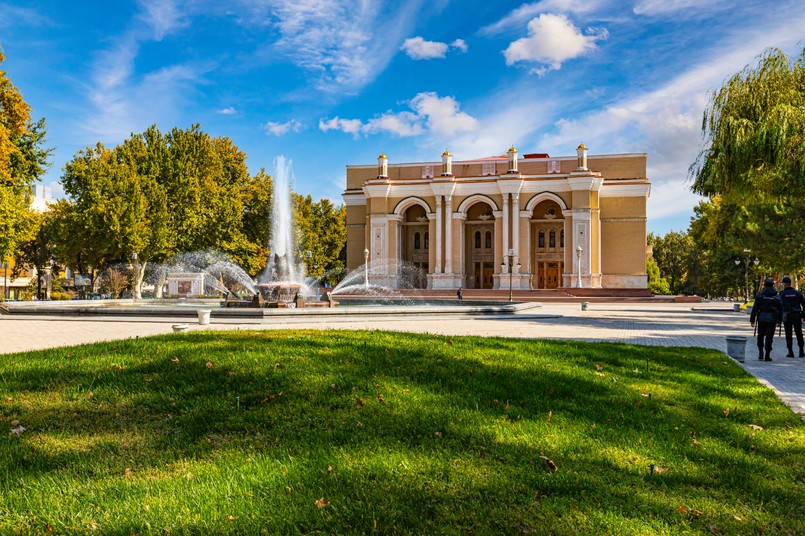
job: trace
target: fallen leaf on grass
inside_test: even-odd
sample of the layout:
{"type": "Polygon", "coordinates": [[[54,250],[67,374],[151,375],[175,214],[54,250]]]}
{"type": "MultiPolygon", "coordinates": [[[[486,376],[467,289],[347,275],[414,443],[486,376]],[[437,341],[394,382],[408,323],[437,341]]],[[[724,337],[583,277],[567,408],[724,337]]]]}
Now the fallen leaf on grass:
{"type": "Polygon", "coordinates": [[[97,530],[99,527],[98,523],[92,522],[90,525],[93,530],[97,530]]]}
{"type": "Polygon", "coordinates": [[[650,397],[650,395],[648,391],[643,391],[641,394],[642,397],[646,397],[646,398],[650,397]]]}
{"type": "Polygon", "coordinates": [[[20,424],[20,421],[16,419],[15,419],[11,421],[11,425],[16,427],[17,426],[20,424]]]}
{"type": "Polygon", "coordinates": [[[361,407],[364,406],[364,402],[361,398],[357,398],[356,401],[356,405],[361,406],[361,407]]]}
{"type": "Polygon", "coordinates": [[[132,471],[131,468],[126,467],[124,471],[124,476],[128,477],[131,476],[132,471]]]}
{"type": "Polygon", "coordinates": [[[330,503],[331,502],[324,498],[320,498],[315,501],[315,505],[319,508],[323,508],[329,505],[330,503]]]}
{"type": "Polygon", "coordinates": [[[174,358],[170,360],[174,363],[176,363],[180,362],[180,359],[178,357],[174,357],[174,358]]]}
{"type": "Polygon", "coordinates": [[[225,517],[231,522],[237,519],[237,518],[229,514],[225,517]]]}
{"type": "Polygon", "coordinates": [[[330,385],[330,387],[332,390],[336,390],[337,389],[337,385],[334,383],[330,385]]]}
{"type": "Polygon", "coordinates": [[[544,459],[551,470],[555,472],[558,471],[558,467],[556,465],[551,459],[544,455],[544,453],[540,453],[540,458],[544,459]]]}
{"type": "Polygon", "coordinates": [[[209,361],[204,365],[208,368],[213,368],[214,366],[215,365],[211,362],[209,361]]]}
{"type": "Polygon", "coordinates": [[[22,425],[20,425],[15,428],[11,429],[11,434],[19,436],[26,430],[22,425]]]}
{"type": "Polygon", "coordinates": [[[547,418],[546,424],[549,424],[551,420],[552,416],[552,411],[549,411],[547,417],[547,418]]]}
{"type": "Polygon", "coordinates": [[[386,403],[385,402],[383,394],[378,394],[378,401],[382,404],[386,403]]]}
{"type": "Polygon", "coordinates": [[[736,521],[742,522],[743,520],[740,516],[736,515],[733,516],[736,521]]]}
{"type": "Polygon", "coordinates": [[[327,473],[331,473],[333,470],[333,469],[332,465],[328,465],[326,471],[327,473]]]}
{"type": "Polygon", "coordinates": [[[599,363],[596,363],[595,366],[596,370],[599,371],[603,370],[603,365],[599,363]]]}
{"type": "Polygon", "coordinates": [[[693,445],[697,447],[700,446],[700,442],[698,440],[694,439],[693,440],[693,445]]]}
{"type": "Polygon", "coordinates": [[[605,377],[605,374],[599,372],[595,372],[596,376],[603,377],[605,377]]]}
{"type": "Polygon", "coordinates": [[[443,435],[441,431],[436,431],[435,433],[436,437],[441,438],[443,435]]]}
{"type": "Polygon", "coordinates": [[[236,372],[232,371],[227,372],[228,376],[232,377],[236,375],[236,372]]]}
{"type": "Polygon", "coordinates": [[[730,408],[728,407],[723,410],[724,417],[728,417],[730,413],[730,408]]]}
{"type": "Polygon", "coordinates": [[[758,431],[762,431],[763,429],[763,427],[754,424],[750,424],[749,427],[754,430],[758,431]]]}
{"type": "Polygon", "coordinates": [[[54,530],[52,526],[49,523],[45,522],[44,525],[45,529],[49,532],[54,532],[54,530]]]}

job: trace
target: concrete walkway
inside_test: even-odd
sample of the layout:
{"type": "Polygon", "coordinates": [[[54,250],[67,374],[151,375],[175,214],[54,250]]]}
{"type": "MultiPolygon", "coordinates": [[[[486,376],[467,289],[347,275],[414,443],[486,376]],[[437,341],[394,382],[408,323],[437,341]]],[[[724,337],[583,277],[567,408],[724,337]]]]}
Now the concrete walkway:
{"type": "MultiPolygon", "coordinates": [[[[805,358],[786,359],[785,341],[776,337],[771,363],[759,362],[747,314],[732,312],[730,303],[676,304],[623,303],[595,303],[583,312],[578,304],[547,304],[541,308],[514,314],[471,317],[447,314],[413,317],[360,317],[307,319],[288,317],[280,319],[215,319],[208,327],[190,323],[190,330],[251,329],[374,329],[450,335],[472,335],[528,338],[567,339],[592,342],[609,341],[651,346],[692,346],[726,351],[725,335],[743,335],[748,337],[744,368],[776,393],[794,412],[805,415],[805,358]]],[[[169,333],[173,324],[187,321],[170,318],[31,316],[0,315],[0,354],[119,339],[169,333]]]]}

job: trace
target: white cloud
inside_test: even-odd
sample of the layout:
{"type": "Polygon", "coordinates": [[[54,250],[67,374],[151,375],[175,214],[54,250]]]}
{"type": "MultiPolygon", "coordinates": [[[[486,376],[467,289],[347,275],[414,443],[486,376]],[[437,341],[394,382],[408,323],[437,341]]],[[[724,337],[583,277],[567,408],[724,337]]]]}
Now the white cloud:
{"type": "Polygon", "coordinates": [[[415,60],[425,60],[445,57],[448,49],[448,44],[440,42],[428,41],[418,35],[417,37],[406,39],[401,48],[409,57],[415,60]]]}
{"type": "Polygon", "coordinates": [[[339,130],[356,136],[360,133],[366,134],[389,133],[402,137],[409,137],[429,133],[439,137],[451,136],[457,133],[476,131],[479,127],[478,120],[466,113],[461,111],[458,103],[452,96],[440,97],[435,92],[425,92],[416,95],[408,104],[413,111],[387,112],[369,120],[365,123],[358,119],[343,120],[337,117],[328,120],[320,119],[319,126],[321,131],[339,130]]]}
{"type": "Polygon", "coordinates": [[[428,130],[440,136],[451,136],[460,132],[471,132],[477,130],[479,126],[476,119],[464,112],[460,112],[458,102],[452,96],[440,97],[434,92],[419,93],[410,104],[420,118],[426,118],[428,130]]]}
{"type": "Polygon", "coordinates": [[[134,132],[143,130],[158,120],[170,123],[174,120],[187,95],[205,72],[211,69],[211,65],[168,65],[151,72],[136,73],[135,62],[143,43],[160,39],[169,32],[181,27],[180,15],[172,3],[160,3],[155,0],[141,0],[140,4],[142,11],[136,16],[128,29],[114,40],[114,46],[97,53],[92,63],[87,91],[92,108],[81,126],[93,136],[105,142],[117,142],[134,132]]]}
{"type": "Polygon", "coordinates": [[[411,112],[403,111],[404,112],[394,113],[388,112],[376,118],[369,120],[362,128],[362,132],[371,134],[385,132],[395,134],[401,137],[408,137],[422,134],[424,130],[420,120],[420,116],[411,112]]]}
{"type": "Polygon", "coordinates": [[[304,126],[298,121],[294,119],[283,123],[269,121],[263,126],[267,133],[277,136],[282,136],[290,132],[294,132],[298,133],[304,129],[304,126]]]}
{"type": "Polygon", "coordinates": [[[252,25],[266,23],[276,29],[279,37],[271,46],[272,53],[285,56],[312,76],[317,89],[331,93],[356,93],[380,74],[398,50],[403,37],[414,25],[424,0],[414,0],[389,6],[382,3],[363,0],[356,2],[344,2],[340,0],[240,0],[250,17],[242,22],[252,25]]]}
{"type": "Polygon", "coordinates": [[[468,46],[465,40],[461,39],[457,39],[452,42],[451,42],[449,46],[453,48],[455,48],[464,53],[468,52],[468,46]]]}
{"type": "Polygon", "coordinates": [[[521,61],[528,62],[537,62],[545,65],[538,72],[543,73],[546,69],[559,69],[564,61],[580,56],[587,52],[596,48],[595,41],[606,38],[606,31],[595,31],[589,35],[584,35],[563,15],[545,13],[531,20],[528,24],[529,36],[512,42],[504,52],[507,66],[521,61]]]}
{"type": "Polygon", "coordinates": [[[7,4],[8,3],[0,3],[0,27],[7,27],[18,28],[22,26],[30,26],[34,27],[47,26],[55,26],[54,22],[42,14],[39,10],[31,8],[24,8],[7,4]]]}
{"type": "Polygon", "coordinates": [[[633,10],[635,14],[651,16],[654,15],[664,15],[692,8],[694,13],[700,16],[704,10],[717,9],[724,9],[731,6],[733,2],[725,2],[725,0],[636,0],[633,10]]]}
{"type": "Polygon", "coordinates": [[[183,20],[183,15],[180,11],[174,0],[139,0],[139,4],[142,10],[139,15],[140,20],[146,23],[153,31],[153,38],[158,41],[162,40],[164,36],[180,28],[185,27],[188,23],[183,20]]]}
{"type": "Polygon", "coordinates": [[[322,132],[326,132],[330,130],[338,130],[355,135],[357,136],[361,131],[363,124],[360,119],[342,119],[337,116],[328,120],[321,119],[319,122],[319,128],[322,132]]]}
{"type": "Polygon", "coordinates": [[[479,30],[482,35],[489,35],[504,32],[518,31],[522,24],[540,14],[548,12],[559,13],[569,13],[584,14],[596,11],[607,0],[545,0],[537,2],[524,4],[511,12],[498,21],[479,30]]]}
{"type": "Polygon", "coordinates": [[[233,107],[231,106],[218,110],[218,113],[224,115],[233,115],[237,113],[237,110],[233,107]]]}

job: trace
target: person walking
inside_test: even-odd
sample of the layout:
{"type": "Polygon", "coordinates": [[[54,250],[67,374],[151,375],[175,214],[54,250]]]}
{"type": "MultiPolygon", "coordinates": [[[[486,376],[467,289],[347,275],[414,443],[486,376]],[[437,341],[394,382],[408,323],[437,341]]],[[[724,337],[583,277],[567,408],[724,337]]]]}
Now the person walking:
{"type": "Polygon", "coordinates": [[[460,286],[457,291],[457,298],[459,301],[463,301],[462,289],[460,286]]]}
{"type": "Polygon", "coordinates": [[[757,319],[757,344],[759,351],[759,360],[772,361],[771,356],[773,338],[776,326],[782,321],[783,305],[772,280],[768,279],[764,282],[764,289],[758,293],[754,302],[750,316],[750,324],[754,327],[757,319]]]}
{"type": "Polygon", "coordinates": [[[796,335],[800,358],[805,357],[805,341],[803,340],[802,323],[802,315],[805,310],[805,297],[801,292],[791,287],[791,278],[785,275],[782,280],[784,288],[779,294],[783,304],[783,323],[787,348],[788,352],[787,357],[794,358],[793,347],[793,339],[792,330],[796,335]]]}

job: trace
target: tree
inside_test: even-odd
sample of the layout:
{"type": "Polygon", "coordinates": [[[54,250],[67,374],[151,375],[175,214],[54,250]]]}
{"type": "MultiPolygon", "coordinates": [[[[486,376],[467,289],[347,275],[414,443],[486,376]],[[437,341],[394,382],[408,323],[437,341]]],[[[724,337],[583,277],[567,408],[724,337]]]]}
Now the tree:
{"type": "Polygon", "coordinates": [[[706,146],[689,170],[693,178],[693,191],[706,196],[721,195],[730,201],[776,202],[805,198],[805,76],[805,50],[795,62],[778,49],[769,49],[758,58],[757,66],[749,66],[731,78],[711,96],[710,104],[704,112],[703,135],[706,146]]]}
{"type": "Polygon", "coordinates": [[[297,232],[297,256],[304,259],[307,264],[307,273],[319,279],[324,276],[326,281],[332,284],[337,283],[338,277],[345,265],[346,217],[346,212],[343,206],[337,208],[327,199],[322,199],[314,203],[310,195],[304,196],[297,194],[293,194],[294,215],[297,232]],[[311,251],[311,258],[307,259],[305,255],[305,251],[311,251]]]}
{"type": "Polygon", "coordinates": [[[648,288],[652,293],[666,295],[671,293],[669,285],[666,279],[661,276],[659,267],[653,257],[650,257],[647,261],[647,268],[646,268],[648,279],[648,288]]]}
{"type": "Polygon", "coordinates": [[[52,238],[49,233],[49,229],[45,223],[47,216],[36,214],[34,225],[36,229],[36,233],[33,238],[20,244],[15,253],[15,263],[12,276],[16,278],[26,271],[26,267],[34,267],[36,272],[36,295],[38,299],[45,299],[47,295],[47,287],[43,293],[43,279],[49,272],[52,278],[58,276],[58,267],[53,265],[53,245],[52,238]]]}
{"type": "Polygon", "coordinates": [[[667,280],[671,294],[681,294],[689,292],[687,277],[689,262],[689,256],[692,249],[692,242],[687,234],[671,231],[663,237],[658,237],[652,233],[648,235],[647,241],[653,250],[653,256],[663,277],[667,280]]]}
{"type": "MultiPolygon", "coordinates": [[[[30,118],[30,108],[24,101],[20,92],[13,84],[5,71],[0,70],[0,260],[4,261],[14,256],[19,245],[23,242],[31,240],[36,234],[35,216],[30,208],[30,197],[33,185],[45,171],[51,150],[42,147],[46,130],[44,118],[34,123],[30,118]]],[[[6,59],[0,49],[0,65],[6,59]]]]}

